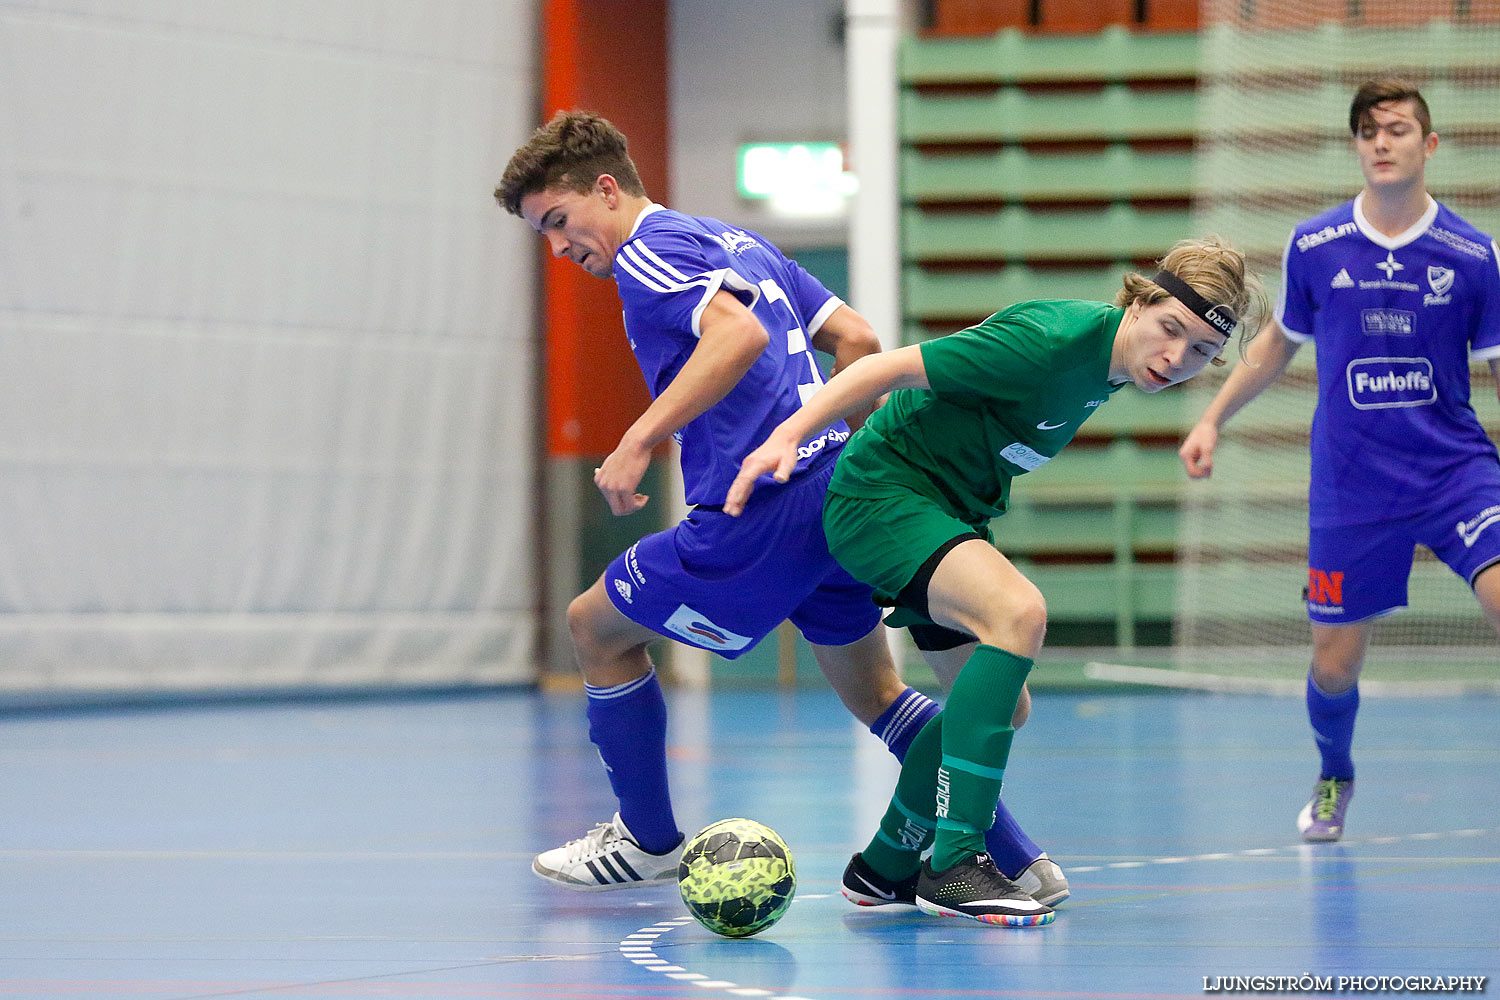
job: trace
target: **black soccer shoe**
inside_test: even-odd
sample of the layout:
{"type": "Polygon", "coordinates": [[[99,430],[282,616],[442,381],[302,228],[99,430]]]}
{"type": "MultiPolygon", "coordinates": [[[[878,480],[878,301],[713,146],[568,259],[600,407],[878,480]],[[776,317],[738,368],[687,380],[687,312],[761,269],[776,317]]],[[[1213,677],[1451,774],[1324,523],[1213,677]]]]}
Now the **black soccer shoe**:
{"type": "Polygon", "coordinates": [[[1038,902],[999,871],[987,853],[979,853],[945,870],[935,873],[929,860],[922,863],[915,890],[915,902],[921,911],[930,915],[964,917],[988,923],[1011,927],[1032,927],[1048,924],[1056,918],[1055,910],[1038,902]]]}
{"type": "Polygon", "coordinates": [[[858,906],[877,906],[895,904],[916,905],[915,894],[918,873],[898,882],[890,881],[873,870],[860,853],[855,853],[847,866],[842,876],[842,894],[858,906]]]}

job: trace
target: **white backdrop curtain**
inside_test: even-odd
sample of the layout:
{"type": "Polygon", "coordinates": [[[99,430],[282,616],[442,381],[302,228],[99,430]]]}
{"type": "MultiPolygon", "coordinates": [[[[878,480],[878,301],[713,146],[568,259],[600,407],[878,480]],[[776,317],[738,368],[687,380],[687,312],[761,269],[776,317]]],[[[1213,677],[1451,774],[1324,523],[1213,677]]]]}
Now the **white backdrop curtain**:
{"type": "Polygon", "coordinates": [[[508,155],[534,124],[533,10],[525,0],[220,0],[0,0],[0,693],[508,682],[531,677],[533,652],[533,236],[488,197],[508,155]]]}

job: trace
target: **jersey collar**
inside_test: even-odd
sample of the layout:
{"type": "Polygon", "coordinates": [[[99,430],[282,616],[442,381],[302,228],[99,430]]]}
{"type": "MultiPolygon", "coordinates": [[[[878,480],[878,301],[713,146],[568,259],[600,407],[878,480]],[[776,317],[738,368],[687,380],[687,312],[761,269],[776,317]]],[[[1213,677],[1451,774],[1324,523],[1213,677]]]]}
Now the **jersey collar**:
{"type": "Polygon", "coordinates": [[[1363,200],[1365,192],[1361,191],[1353,201],[1353,219],[1360,232],[1377,245],[1388,250],[1398,249],[1410,243],[1426,232],[1433,222],[1438,210],[1438,204],[1429,194],[1427,209],[1415,224],[1402,233],[1394,237],[1386,236],[1375,228],[1367,219],[1363,211],[1363,200]]]}
{"type": "Polygon", "coordinates": [[[636,236],[635,235],[644,219],[655,212],[665,210],[665,206],[652,202],[643,208],[635,220],[629,234],[624,242],[628,242],[636,236]]]}

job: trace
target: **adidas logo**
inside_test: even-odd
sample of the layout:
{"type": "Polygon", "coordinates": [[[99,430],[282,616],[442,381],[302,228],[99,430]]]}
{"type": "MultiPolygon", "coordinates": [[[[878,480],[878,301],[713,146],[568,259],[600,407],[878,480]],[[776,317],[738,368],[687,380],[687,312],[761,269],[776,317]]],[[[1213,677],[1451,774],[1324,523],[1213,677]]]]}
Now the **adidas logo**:
{"type": "Polygon", "coordinates": [[[1331,288],[1343,288],[1354,287],[1355,283],[1345,268],[1341,268],[1331,281],[1331,288]]]}

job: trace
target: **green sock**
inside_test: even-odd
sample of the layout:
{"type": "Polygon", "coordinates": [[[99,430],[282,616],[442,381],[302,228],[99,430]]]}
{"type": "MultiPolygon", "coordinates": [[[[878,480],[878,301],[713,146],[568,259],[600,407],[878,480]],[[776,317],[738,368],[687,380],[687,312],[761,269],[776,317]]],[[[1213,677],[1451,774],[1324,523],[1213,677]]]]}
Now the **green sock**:
{"type": "Polygon", "coordinates": [[[919,866],[921,853],[932,843],[935,827],[934,779],[941,754],[942,718],[941,714],[933,717],[914,738],[904,759],[896,790],[875,836],[862,852],[863,859],[878,873],[889,880],[900,881],[915,873],[919,866]]]}
{"type": "Polygon", "coordinates": [[[943,870],[984,849],[984,832],[992,826],[1014,731],[1011,722],[1022,689],[1034,661],[988,645],[978,645],[960,671],[943,711],[948,720],[941,733],[942,752],[936,780],[936,832],[931,863],[934,870],[943,870]]]}

